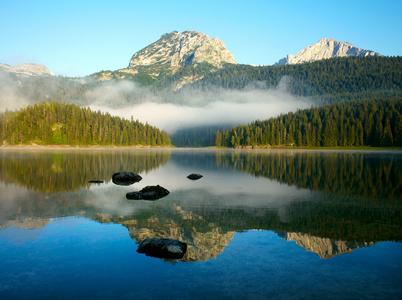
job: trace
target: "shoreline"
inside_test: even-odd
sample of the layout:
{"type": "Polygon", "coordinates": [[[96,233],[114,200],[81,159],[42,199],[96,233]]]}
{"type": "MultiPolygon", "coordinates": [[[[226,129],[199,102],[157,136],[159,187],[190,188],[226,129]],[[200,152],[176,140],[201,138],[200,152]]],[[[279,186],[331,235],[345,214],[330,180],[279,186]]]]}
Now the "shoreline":
{"type": "Polygon", "coordinates": [[[85,149],[174,149],[177,147],[171,146],[146,146],[142,145],[128,146],[120,146],[106,145],[102,146],[98,145],[87,145],[83,146],[77,145],[73,146],[69,145],[44,145],[32,144],[30,145],[2,145],[1,144],[0,149],[56,149],[64,149],[68,150],[85,149]]]}
{"type": "Polygon", "coordinates": [[[204,150],[232,150],[243,151],[241,150],[251,151],[255,150],[258,151],[263,150],[267,151],[272,150],[310,150],[314,151],[321,150],[346,151],[344,150],[355,151],[402,151],[402,147],[371,147],[367,146],[363,147],[296,147],[282,146],[270,147],[266,146],[248,147],[236,147],[232,148],[228,147],[217,147],[213,146],[207,147],[185,147],[165,146],[136,145],[134,146],[122,146],[106,145],[102,146],[98,145],[87,145],[83,146],[77,145],[73,146],[69,145],[44,145],[32,144],[30,145],[1,145],[0,150],[35,149],[41,149],[58,150],[62,149],[67,150],[72,150],[107,149],[123,150],[124,149],[161,149],[172,150],[176,149],[183,150],[189,149],[204,150]]]}

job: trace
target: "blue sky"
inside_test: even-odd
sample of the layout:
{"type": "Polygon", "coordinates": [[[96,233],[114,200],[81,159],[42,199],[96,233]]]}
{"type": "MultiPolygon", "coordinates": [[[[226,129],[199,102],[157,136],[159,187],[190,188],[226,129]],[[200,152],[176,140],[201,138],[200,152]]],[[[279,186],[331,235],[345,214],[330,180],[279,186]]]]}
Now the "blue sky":
{"type": "Polygon", "coordinates": [[[104,1],[98,0],[40,1],[0,0],[0,62],[13,66],[27,62],[33,62],[43,64],[56,74],[68,76],[85,76],[101,70],[116,70],[127,66],[132,55],[158,39],[162,34],[173,31],[196,30],[223,41],[238,63],[260,65],[271,65],[288,54],[294,54],[324,37],[348,42],[363,49],[372,50],[388,56],[397,56],[402,54],[402,23],[401,18],[402,0],[362,1],[358,0],[338,1],[257,0],[239,1],[214,0],[192,1],[136,1],[104,1]]]}

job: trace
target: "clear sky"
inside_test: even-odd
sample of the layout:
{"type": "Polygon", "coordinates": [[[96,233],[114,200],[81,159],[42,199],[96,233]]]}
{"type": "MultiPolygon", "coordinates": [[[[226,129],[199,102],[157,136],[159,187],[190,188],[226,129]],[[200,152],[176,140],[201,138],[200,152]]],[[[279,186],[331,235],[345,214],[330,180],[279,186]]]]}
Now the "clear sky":
{"type": "Polygon", "coordinates": [[[387,56],[402,56],[402,0],[361,1],[357,0],[310,0],[206,0],[198,1],[140,0],[114,1],[70,0],[66,1],[50,0],[0,0],[0,62],[14,66],[19,64],[31,62],[43,64],[55,74],[69,76],[84,76],[103,70],[115,70],[127,67],[132,54],[157,40],[162,34],[173,31],[196,30],[223,41],[238,63],[258,65],[271,65],[288,54],[294,54],[324,37],[348,42],[360,48],[375,51],[387,56]]]}

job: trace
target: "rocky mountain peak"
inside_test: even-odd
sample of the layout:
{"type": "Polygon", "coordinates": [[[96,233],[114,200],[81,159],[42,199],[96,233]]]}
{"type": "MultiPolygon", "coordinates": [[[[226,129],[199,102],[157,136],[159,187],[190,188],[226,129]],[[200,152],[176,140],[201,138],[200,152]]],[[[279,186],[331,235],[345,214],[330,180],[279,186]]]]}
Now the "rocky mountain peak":
{"type": "Polygon", "coordinates": [[[0,64],[0,70],[2,70],[8,72],[13,73],[19,76],[26,76],[24,77],[33,76],[54,76],[54,74],[50,71],[43,65],[34,63],[27,63],[13,67],[5,64],[0,64]]]}
{"type": "Polygon", "coordinates": [[[225,63],[231,63],[236,64],[234,57],[226,48],[223,42],[216,38],[212,38],[205,34],[195,31],[185,31],[181,33],[175,31],[162,35],[159,40],[144,48],[133,55],[130,61],[129,68],[134,68],[138,66],[159,66],[166,65],[170,67],[180,67],[203,62],[207,62],[217,67],[221,67],[225,63]]]}
{"type": "Polygon", "coordinates": [[[288,55],[284,58],[278,61],[275,65],[297,64],[309,62],[336,57],[357,56],[381,56],[380,54],[373,51],[363,49],[356,47],[349,43],[335,40],[328,38],[323,38],[314,45],[308,46],[299,52],[295,55],[288,55]]]}

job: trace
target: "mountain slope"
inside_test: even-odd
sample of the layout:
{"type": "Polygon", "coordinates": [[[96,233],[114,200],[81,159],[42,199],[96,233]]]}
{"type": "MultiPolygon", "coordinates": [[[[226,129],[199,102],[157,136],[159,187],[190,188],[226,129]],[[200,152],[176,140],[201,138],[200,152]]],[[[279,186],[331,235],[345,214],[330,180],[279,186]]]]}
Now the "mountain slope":
{"type": "Polygon", "coordinates": [[[220,40],[216,38],[212,38],[202,33],[194,31],[186,31],[182,33],[173,30],[173,32],[162,35],[160,39],[152,44],[139,51],[133,55],[130,61],[129,68],[132,69],[138,66],[161,65],[165,65],[173,67],[181,67],[202,62],[206,62],[216,67],[220,67],[225,63],[231,63],[236,64],[234,57],[225,47],[224,43],[220,40]]]}
{"type": "Polygon", "coordinates": [[[297,64],[315,61],[325,59],[337,57],[358,56],[364,57],[369,56],[381,56],[380,54],[373,51],[366,50],[356,47],[349,43],[337,41],[332,39],[327,38],[323,38],[317,43],[311,46],[309,46],[298,52],[295,56],[290,54],[284,58],[278,61],[275,65],[297,64]]]}
{"type": "Polygon", "coordinates": [[[55,76],[53,75],[55,74],[48,70],[46,66],[40,64],[32,63],[24,63],[26,64],[19,65],[12,67],[6,64],[0,64],[0,70],[8,72],[13,73],[18,76],[22,76],[26,77],[33,76],[55,76]]]}
{"type": "Polygon", "coordinates": [[[154,83],[159,80],[170,85],[175,90],[181,88],[184,84],[194,82],[209,73],[217,70],[227,63],[236,64],[234,57],[226,48],[223,42],[216,38],[212,38],[205,34],[194,31],[187,31],[180,33],[175,31],[164,34],[157,41],[137,52],[132,56],[128,67],[115,71],[104,71],[91,75],[98,81],[103,81],[113,79],[133,79],[145,84],[154,83]],[[174,76],[174,82],[168,78],[174,76]]]}

